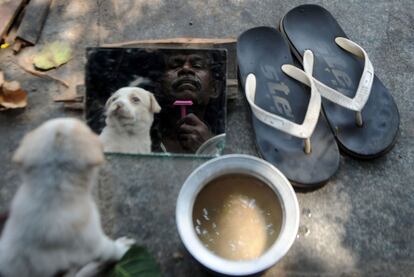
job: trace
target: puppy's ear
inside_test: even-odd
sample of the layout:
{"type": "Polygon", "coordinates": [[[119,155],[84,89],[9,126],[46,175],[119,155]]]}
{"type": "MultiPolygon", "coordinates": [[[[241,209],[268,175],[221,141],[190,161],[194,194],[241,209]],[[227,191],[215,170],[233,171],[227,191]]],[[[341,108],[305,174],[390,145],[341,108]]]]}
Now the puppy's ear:
{"type": "Polygon", "coordinates": [[[36,165],[40,166],[49,163],[54,162],[58,163],[61,159],[58,154],[63,157],[66,155],[62,151],[66,144],[64,134],[59,131],[53,132],[49,128],[45,128],[43,123],[42,125],[24,136],[18,148],[15,152],[12,158],[12,161],[24,167],[31,167],[36,165]]]}
{"type": "Polygon", "coordinates": [[[151,92],[150,95],[150,111],[154,113],[159,113],[161,110],[161,108],[158,102],[155,97],[151,92]]]}
{"type": "Polygon", "coordinates": [[[48,121],[26,135],[21,142],[12,159],[16,163],[21,165],[26,168],[36,166],[71,164],[81,168],[85,166],[93,166],[98,165],[104,162],[103,148],[98,136],[91,131],[86,125],[78,120],[70,119],[59,119],[48,121]]]}
{"type": "MultiPolygon", "coordinates": [[[[77,139],[73,142],[73,148],[75,155],[78,155],[78,159],[82,161],[86,164],[90,166],[94,166],[102,164],[105,160],[103,152],[103,147],[99,137],[90,130],[85,126],[79,124],[79,125],[75,127],[73,131],[74,135],[77,139]]],[[[58,142],[58,140],[55,141],[58,142]]]]}
{"type": "Polygon", "coordinates": [[[108,109],[110,105],[110,103],[113,97],[113,95],[111,95],[106,101],[105,106],[105,110],[109,110],[108,109]]]}
{"type": "Polygon", "coordinates": [[[103,148],[101,143],[97,136],[92,132],[85,126],[78,124],[73,130],[73,136],[69,136],[65,134],[60,130],[56,130],[55,137],[53,143],[55,148],[67,157],[73,156],[72,160],[79,160],[80,164],[85,164],[89,166],[94,166],[102,164],[104,161],[103,148]]]}
{"type": "Polygon", "coordinates": [[[26,153],[31,153],[32,144],[29,142],[32,140],[31,138],[34,134],[33,135],[34,131],[32,131],[25,135],[17,149],[14,154],[12,158],[12,161],[17,164],[21,165],[24,164],[25,160],[25,158],[29,155],[26,153]]]}

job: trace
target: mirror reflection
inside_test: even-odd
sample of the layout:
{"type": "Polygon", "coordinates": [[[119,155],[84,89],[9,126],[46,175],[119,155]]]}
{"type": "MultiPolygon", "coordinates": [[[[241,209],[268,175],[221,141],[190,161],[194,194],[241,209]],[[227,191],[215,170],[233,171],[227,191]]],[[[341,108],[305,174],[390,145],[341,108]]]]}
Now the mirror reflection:
{"type": "Polygon", "coordinates": [[[219,155],[224,146],[225,134],[226,99],[226,51],[218,49],[155,49],[133,48],[90,48],[87,55],[86,78],[86,119],[90,127],[101,136],[105,152],[137,154],[162,153],[170,154],[175,153],[203,155],[219,155]]]}

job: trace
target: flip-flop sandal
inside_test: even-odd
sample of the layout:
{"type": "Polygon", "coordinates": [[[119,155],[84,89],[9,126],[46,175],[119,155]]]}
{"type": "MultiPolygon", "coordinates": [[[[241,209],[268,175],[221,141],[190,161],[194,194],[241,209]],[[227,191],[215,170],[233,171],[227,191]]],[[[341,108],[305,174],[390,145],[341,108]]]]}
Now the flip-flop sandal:
{"type": "Polygon", "coordinates": [[[342,151],[357,158],[364,159],[376,158],[388,152],[395,143],[399,126],[399,114],[396,104],[387,89],[375,75],[372,65],[365,51],[358,45],[348,39],[338,23],[328,11],[318,5],[304,5],[293,9],[286,14],[280,24],[281,30],[288,40],[293,51],[301,61],[305,50],[311,50],[315,58],[315,65],[313,73],[314,80],[318,90],[322,97],[322,106],[325,115],[337,140],[339,146],[342,151]]]}
{"type": "Polygon", "coordinates": [[[313,57],[309,51],[306,56],[305,72],[293,66],[293,60],[287,43],[276,29],[268,27],[258,27],[249,30],[240,35],[237,42],[237,56],[239,69],[240,81],[245,92],[247,100],[253,112],[252,119],[258,150],[262,157],[280,169],[295,186],[310,188],[323,184],[337,171],[339,164],[339,151],[334,138],[325,119],[320,113],[321,105],[321,98],[315,87],[312,77],[313,57]]]}

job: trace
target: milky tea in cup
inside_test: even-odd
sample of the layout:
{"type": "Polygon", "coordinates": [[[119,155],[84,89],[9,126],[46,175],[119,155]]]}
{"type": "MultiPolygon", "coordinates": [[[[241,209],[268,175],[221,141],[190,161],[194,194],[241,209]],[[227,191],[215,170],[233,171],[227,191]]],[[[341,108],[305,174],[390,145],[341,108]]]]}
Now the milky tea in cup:
{"type": "Polygon", "coordinates": [[[202,242],[204,246],[217,255],[228,260],[251,260],[259,257],[266,252],[276,240],[280,232],[282,223],[282,211],[279,199],[275,192],[267,185],[260,180],[252,176],[241,174],[227,174],[219,177],[211,181],[199,192],[194,203],[193,212],[193,223],[198,237],[202,242]]]}

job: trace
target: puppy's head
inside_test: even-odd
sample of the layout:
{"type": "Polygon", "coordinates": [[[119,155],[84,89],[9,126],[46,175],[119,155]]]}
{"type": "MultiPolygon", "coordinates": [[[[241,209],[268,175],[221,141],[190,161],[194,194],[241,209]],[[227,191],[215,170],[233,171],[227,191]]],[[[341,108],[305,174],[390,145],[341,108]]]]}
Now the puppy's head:
{"type": "Polygon", "coordinates": [[[125,87],[116,91],[106,102],[106,107],[107,123],[117,122],[122,125],[129,125],[137,127],[151,126],[153,119],[153,113],[159,113],[161,109],[156,99],[152,93],[144,89],[136,87],[125,87]]]}
{"type": "Polygon", "coordinates": [[[48,121],[26,135],[21,142],[13,157],[13,161],[19,164],[24,168],[29,168],[49,166],[64,166],[81,169],[87,167],[96,166],[104,162],[103,148],[99,139],[84,123],[79,120],[72,118],[60,118],[48,121]]]}

